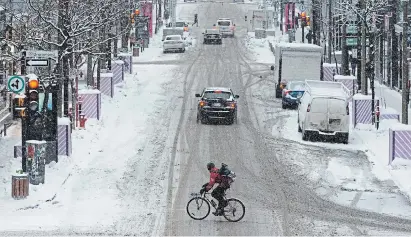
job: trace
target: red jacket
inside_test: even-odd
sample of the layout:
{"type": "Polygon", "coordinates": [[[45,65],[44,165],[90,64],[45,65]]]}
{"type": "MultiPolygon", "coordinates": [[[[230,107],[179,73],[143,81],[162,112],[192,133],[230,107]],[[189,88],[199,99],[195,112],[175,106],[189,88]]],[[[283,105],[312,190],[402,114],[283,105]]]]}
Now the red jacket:
{"type": "Polygon", "coordinates": [[[219,174],[219,169],[215,167],[210,170],[210,180],[207,186],[206,187],[206,191],[208,191],[213,188],[214,184],[217,183],[221,185],[222,187],[226,188],[230,187],[228,180],[227,180],[219,174]]]}

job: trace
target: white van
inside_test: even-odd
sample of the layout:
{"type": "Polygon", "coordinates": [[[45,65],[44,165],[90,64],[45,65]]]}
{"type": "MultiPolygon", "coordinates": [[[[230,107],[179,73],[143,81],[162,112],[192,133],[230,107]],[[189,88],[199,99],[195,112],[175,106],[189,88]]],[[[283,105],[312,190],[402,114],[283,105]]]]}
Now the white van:
{"type": "Polygon", "coordinates": [[[310,140],[317,136],[333,136],[343,143],[348,145],[349,135],[349,127],[350,123],[349,112],[349,105],[350,91],[341,82],[311,81],[307,80],[305,93],[301,98],[298,108],[298,131],[302,133],[302,140],[310,140]]]}
{"type": "Polygon", "coordinates": [[[217,21],[216,25],[216,29],[219,29],[223,37],[230,36],[230,37],[234,37],[235,35],[235,25],[230,18],[219,18],[217,21]]]}

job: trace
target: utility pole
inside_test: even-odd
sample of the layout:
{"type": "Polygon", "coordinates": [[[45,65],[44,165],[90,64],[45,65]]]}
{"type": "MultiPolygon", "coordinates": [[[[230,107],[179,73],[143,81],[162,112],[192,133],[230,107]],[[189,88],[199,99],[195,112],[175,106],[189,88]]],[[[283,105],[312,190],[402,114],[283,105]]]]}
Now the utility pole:
{"type": "Polygon", "coordinates": [[[344,15],[342,18],[342,40],[341,44],[342,48],[342,75],[346,75],[349,76],[350,74],[349,67],[348,48],[346,39],[347,31],[347,23],[346,18],[344,15]]]}
{"type": "Polygon", "coordinates": [[[374,69],[375,61],[375,33],[376,29],[375,22],[373,22],[372,29],[370,33],[369,40],[369,68],[367,68],[369,76],[370,81],[371,93],[372,100],[371,105],[372,120],[372,124],[375,124],[376,119],[375,114],[375,83],[374,85],[375,79],[375,73],[374,69]]]}
{"type": "MultiPolygon", "coordinates": [[[[356,75],[357,77],[358,89],[362,89],[362,78],[361,71],[362,65],[361,42],[361,34],[360,34],[362,26],[362,23],[360,14],[357,14],[356,18],[357,20],[356,33],[357,31],[357,47],[356,45],[357,51],[357,56],[356,61],[357,65],[356,66],[357,70],[356,75]]],[[[360,0],[357,6],[359,12],[361,8],[361,0],[360,0]]]]}
{"type": "MultiPolygon", "coordinates": [[[[368,95],[368,85],[367,81],[368,79],[366,76],[366,29],[365,21],[363,20],[361,20],[361,56],[362,54],[361,63],[361,93],[364,95],[368,95]]],[[[360,5],[361,11],[359,12],[363,12],[365,9],[365,0],[359,0],[361,1],[360,5]]]]}
{"type": "Polygon", "coordinates": [[[394,86],[398,86],[398,64],[399,60],[398,49],[398,39],[397,35],[395,31],[395,26],[394,26],[397,21],[398,3],[400,2],[397,0],[393,0],[392,3],[392,16],[390,19],[390,28],[391,32],[392,46],[391,50],[392,54],[392,62],[391,60],[392,72],[391,85],[394,86]]]}
{"type": "Polygon", "coordinates": [[[328,41],[328,57],[327,62],[331,64],[332,60],[331,61],[332,44],[332,0],[328,0],[328,41]]]}
{"type": "Polygon", "coordinates": [[[403,30],[402,47],[403,51],[402,54],[403,60],[402,58],[403,63],[402,70],[403,70],[402,79],[402,120],[401,120],[403,124],[408,124],[408,113],[409,95],[408,76],[409,78],[408,61],[408,53],[407,42],[408,36],[407,38],[408,32],[408,0],[402,0],[403,8],[403,30]]]}

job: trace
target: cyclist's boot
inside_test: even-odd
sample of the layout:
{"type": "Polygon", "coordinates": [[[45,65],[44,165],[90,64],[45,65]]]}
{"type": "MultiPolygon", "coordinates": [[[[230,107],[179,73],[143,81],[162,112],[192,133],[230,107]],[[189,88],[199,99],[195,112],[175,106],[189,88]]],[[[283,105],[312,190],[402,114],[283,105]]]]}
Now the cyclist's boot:
{"type": "Polygon", "coordinates": [[[219,216],[223,214],[223,208],[222,207],[218,207],[215,212],[212,213],[216,216],[219,216]]]}

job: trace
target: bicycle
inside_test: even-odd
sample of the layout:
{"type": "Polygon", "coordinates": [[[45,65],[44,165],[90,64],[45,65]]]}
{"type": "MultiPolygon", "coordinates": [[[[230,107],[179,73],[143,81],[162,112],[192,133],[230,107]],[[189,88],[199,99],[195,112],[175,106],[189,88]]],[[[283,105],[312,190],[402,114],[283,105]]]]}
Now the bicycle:
{"type": "MultiPolygon", "coordinates": [[[[197,220],[202,220],[206,218],[210,213],[211,208],[210,203],[217,211],[217,205],[214,201],[207,197],[211,195],[211,193],[204,192],[203,196],[199,193],[191,193],[192,198],[188,202],[186,208],[187,213],[192,219],[197,220]],[[205,215],[198,217],[197,218],[191,210],[190,212],[190,205],[191,203],[195,204],[197,211],[204,206],[205,215]]],[[[227,203],[227,206],[223,210],[223,216],[227,221],[232,222],[238,222],[244,217],[245,213],[245,207],[243,203],[239,200],[235,198],[226,199],[226,195],[224,193],[224,199],[227,203]],[[235,218],[236,216],[236,212],[240,209],[244,212],[236,219],[231,219],[229,216],[230,213],[235,218]],[[240,204],[240,208],[234,207],[236,204],[240,204]]]]}

